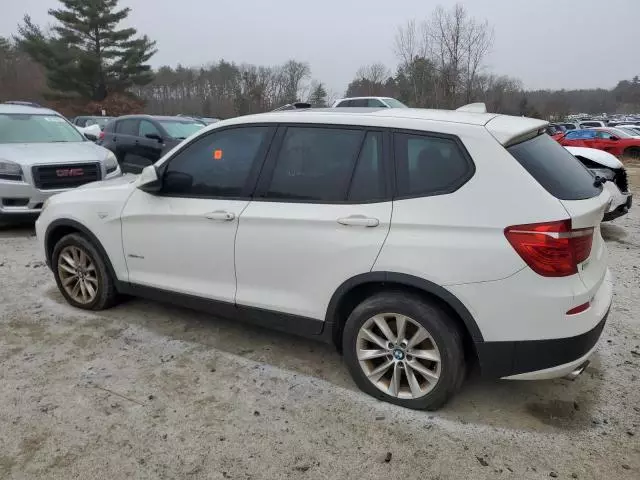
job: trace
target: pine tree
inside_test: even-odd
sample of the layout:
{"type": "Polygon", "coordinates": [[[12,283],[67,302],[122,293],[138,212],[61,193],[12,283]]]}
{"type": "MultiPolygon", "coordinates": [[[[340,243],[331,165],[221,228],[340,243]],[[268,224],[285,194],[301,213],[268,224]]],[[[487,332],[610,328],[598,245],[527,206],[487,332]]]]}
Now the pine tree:
{"type": "Polygon", "coordinates": [[[130,8],[117,9],[118,0],[60,0],[64,8],[48,10],[48,14],[60,22],[52,28],[52,34],[47,35],[25,15],[24,24],[20,26],[18,40],[26,52],[46,69],[48,86],[54,91],[66,94],[75,94],[87,99],[98,101],[104,100],[110,93],[123,92],[134,85],[145,85],[153,79],[151,68],[146,63],[156,51],[155,44],[145,35],[136,38],[137,31],[132,28],[116,29],[117,25],[129,15],[130,8]]]}
{"type": "Polygon", "coordinates": [[[309,103],[314,107],[326,107],[326,101],[327,93],[322,83],[318,83],[313,89],[310,95],[309,99],[309,103]]]}

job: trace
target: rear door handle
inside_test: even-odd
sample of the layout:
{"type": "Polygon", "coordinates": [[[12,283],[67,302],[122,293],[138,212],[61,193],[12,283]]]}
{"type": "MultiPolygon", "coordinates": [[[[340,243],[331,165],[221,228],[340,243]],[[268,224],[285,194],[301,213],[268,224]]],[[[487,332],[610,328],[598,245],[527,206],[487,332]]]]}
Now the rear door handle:
{"type": "Polygon", "coordinates": [[[212,220],[221,221],[231,221],[235,218],[235,214],[227,211],[218,210],[218,211],[211,212],[204,214],[205,218],[212,220]]]}
{"type": "Polygon", "coordinates": [[[352,216],[340,218],[337,220],[339,224],[349,226],[372,227],[378,226],[380,222],[377,218],[367,217],[363,215],[350,215],[352,216]]]}

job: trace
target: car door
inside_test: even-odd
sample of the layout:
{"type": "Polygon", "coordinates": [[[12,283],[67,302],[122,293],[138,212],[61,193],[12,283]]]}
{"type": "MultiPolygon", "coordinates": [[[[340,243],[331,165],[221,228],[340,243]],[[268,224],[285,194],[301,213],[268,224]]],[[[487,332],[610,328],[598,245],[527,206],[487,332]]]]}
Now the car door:
{"type": "Polygon", "coordinates": [[[242,213],[236,243],[237,304],[307,318],[288,327],[316,334],[321,328],[330,298],[339,286],[350,278],[370,271],[383,244],[389,228],[392,204],[389,198],[388,173],[385,136],[382,131],[369,131],[356,127],[291,125],[281,126],[262,173],[254,199],[242,213]]]}
{"type": "Polygon", "coordinates": [[[127,170],[134,173],[140,173],[144,167],[151,165],[158,161],[162,154],[164,147],[164,137],[158,126],[150,120],[142,118],[139,122],[137,137],[134,141],[131,153],[127,160],[127,170]]]}
{"type": "Polygon", "coordinates": [[[239,217],[247,205],[267,148],[275,128],[263,125],[231,127],[210,132],[193,140],[157,167],[163,185],[156,195],[137,189],[127,202],[122,214],[122,231],[123,247],[131,283],[199,297],[233,303],[236,289],[234,258],[234,244],[239,217]]]}
{"type": "Polygon", "coordinates": [[[617,144],[618,138],[614,135],[608,132],[604,131],[597,131],[594,139],[592,142],[592,147],[597,149],[606,151],[611,152],[617,148],[617,144]]]}
{"type": "MultiPolygon", "coordinates": [[[[135,118],[124,118],[116,121],[115,131],[111,139],[115,148],[115,153],[121,166],[122,172],[133,172],[128,168],[130,168],[132,157],[135,153],[134,150],[138,132],[139,119],[135,118]]],[[[132,163],[135,167],[135,162],[132,163]]]]}

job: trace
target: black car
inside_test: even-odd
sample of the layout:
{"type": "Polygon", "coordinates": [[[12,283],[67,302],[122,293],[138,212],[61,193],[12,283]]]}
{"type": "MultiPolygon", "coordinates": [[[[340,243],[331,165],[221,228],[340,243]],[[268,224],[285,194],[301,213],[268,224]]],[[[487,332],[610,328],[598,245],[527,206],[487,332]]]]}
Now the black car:
{"type": "Polygon", "coordinates": [[[156,162],[164,153],[172,148],[189,136],[205,126],[203,123],[188,117],[156,116],[145,115],[130,115],[116,118],[105,126],[99,140],[98,144],[112,151],[116,156],[123,172],[140,173],[143,168],[156,162]]]}

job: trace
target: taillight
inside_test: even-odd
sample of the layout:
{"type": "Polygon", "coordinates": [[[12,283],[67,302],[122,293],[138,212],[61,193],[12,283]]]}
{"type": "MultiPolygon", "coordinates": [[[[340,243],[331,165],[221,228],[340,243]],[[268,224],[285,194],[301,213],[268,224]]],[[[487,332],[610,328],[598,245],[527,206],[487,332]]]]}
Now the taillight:
{"type": "Polygon", "coordinates": [[[560,277],[572,275],[577,273],[577,266],[588,258],[591,252],[594,228],[571,229],[571,220],[511,226],[505,229],[505,236],[511,245],[532,270],[543,276],[550,277],[560,277]]]}
{"type": "Polygon", "coordinates": [[[105,133],[102,131],[101,131],[98,136],[98,140],[103,140],[105,136],[105,133]]]}

